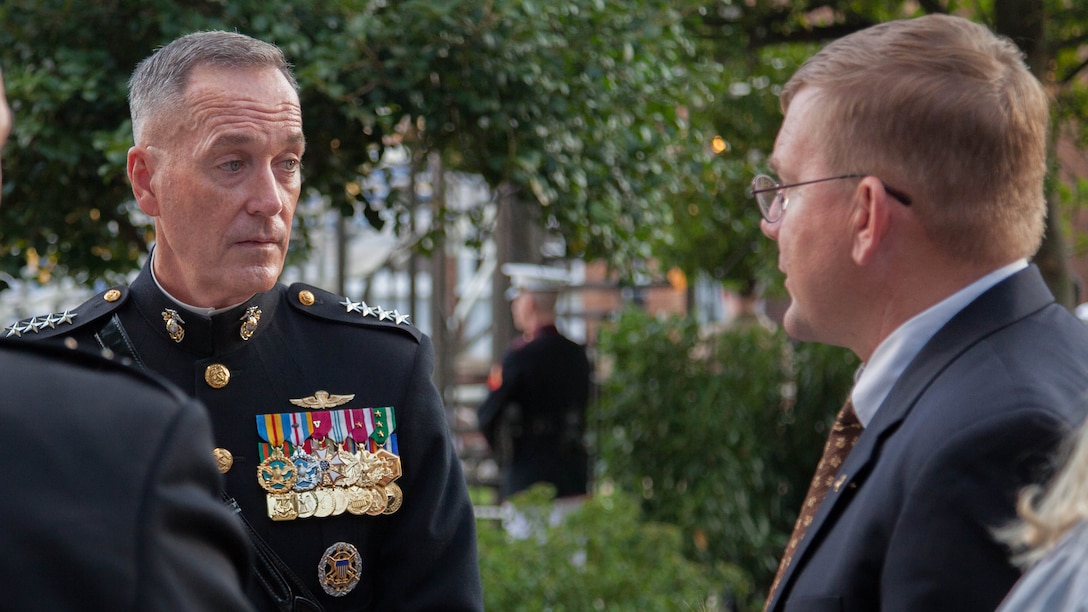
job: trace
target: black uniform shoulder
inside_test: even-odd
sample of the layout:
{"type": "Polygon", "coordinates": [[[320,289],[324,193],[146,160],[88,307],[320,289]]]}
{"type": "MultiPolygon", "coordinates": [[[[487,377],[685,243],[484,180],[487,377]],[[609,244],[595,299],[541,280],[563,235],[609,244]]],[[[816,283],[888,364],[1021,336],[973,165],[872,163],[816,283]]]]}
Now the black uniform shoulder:
{"type": "Polygon", "coordinates": [[[418,343],[422,337],[422,331],[409,323],[409,315],[400,313],[396,310],[386,310],[378,306],[371,306],[363,302],[356,302],[352,300],[304,283],[294,283],[287,289],[286,298],[293,309],[315,318],[340,324],[391,331],[409,335],[418,343]]]}
{"type": "Polygon", "coordinates": [[[69,345],[47,342],[26,342],[9,339],[0,338],[0,358],[3,362],[5,370],[9,372],[17,370],[22,366],[30,367],[30,372],[40,371],[35,365],[48,363],[70,368],[72,372],[79,371],[96,374],[115,374],[119,380],[128,380],[134,385],[157,389],[177,403],[185,403],[190,401],[188,397],[172,384],[156,375],[131,367],[125,360],[108,357],[100,353],[76,346],[73,340],[69,339],[69,345]]]}
{"type": "Polygon", "coordinates": [[[105,318],[122,306],[129,299],[130,292],[128,286],[116,286],[101,292],[74,309],[40,315],[14,322],[5,328],[3,334],[7,338],[50,338],[70,334],[75,330],[105,318]]]}

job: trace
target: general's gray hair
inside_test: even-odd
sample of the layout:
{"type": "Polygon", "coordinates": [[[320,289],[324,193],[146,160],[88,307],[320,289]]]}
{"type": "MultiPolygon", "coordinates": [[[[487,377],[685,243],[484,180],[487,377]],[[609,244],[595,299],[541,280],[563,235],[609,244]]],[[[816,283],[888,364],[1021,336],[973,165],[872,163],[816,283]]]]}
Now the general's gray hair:
{"type": "Polygon", "coordinates": [[[294,89],[298,91],[298,84],[282,51],[276,46],[239,33],[223,31],[206,31],[185,35],[160,48],[138,64],[129,81],[129,103],[135,144],[141,144],[149,119],[164,111],[172,111],[182,107],[189,74],[197,66],[211,66],[229,68],[276,68],[283,74],[294,89]]]}

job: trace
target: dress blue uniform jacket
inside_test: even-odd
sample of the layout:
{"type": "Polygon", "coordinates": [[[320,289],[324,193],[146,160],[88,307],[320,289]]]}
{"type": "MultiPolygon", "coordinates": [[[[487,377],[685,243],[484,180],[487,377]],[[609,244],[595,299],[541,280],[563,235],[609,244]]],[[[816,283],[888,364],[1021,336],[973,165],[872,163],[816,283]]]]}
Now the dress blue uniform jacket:
{"type": "Polygon", "coordinates": [[[220,478],[211,455],[211,425],[202,406],[160,380],[89,353],[46,345],[0,341],[0,430],[5,431],[5,501],[0,506],[0,608],[7,610],[68,610],[241,612],[250,609],[242,583],[249,569],[248,542],[240,524],[219,499],[220,478]]]}
{"type": "Polygon", "coordinates": [[[504,477],[500,493],[504,499],[537,483],[549,483],[556,486],[556,497],[578,496],[587,494],[588,460],[583,441],[586,405],[588,400],[591,371],[584,347],[562,336],[553,324],[539,330],[531,341],[508,352],[502,360],[501,384],[491,392],[478,409],[479,426],[494,451],[501,448],[509,438],[509,458],[504,458],[504,477]]]}
{"type": "MultiPolygon", "coordinates": [[[[53,326],[41,325],[42,317],[15,325],[13,333],[30,339],[75,337],[83,345],[93,345],[107,322],[116,314],[142,366],[162,375],[205,404],[211,416],[216,446],[233,454],[233,464],[225,475],[226,489],[261,536],[293,570],[327,610],[430,609],[457,610],[482,608],[482,592],[477,561],[474,517],[461,467],[453,447],[443,403],[431,379],[435,354],[429,338],[403,320],[366,311],[339,296],[300,283],[287,287],[280,284],[227,312],[208,317],[183,309],[161,292],[146,265],[130,287],[117,287],[94,297],[70,313],[57,313],[53,326]],[[345,513],[328,517],[275,521],[269,518],[265,491],[257,484],[258,450],[257,415],[305,411],[289,400],[313,397],[318,391],[355,397],[339,409],[393,406],[403,476],[395,481],[403,493],[402,506],[393,514],[373,516],[345,513]],[[360,583],[344,596],[329,596],[318,580],[323,554],[339,541],[355,546],[361,558],[360,583]],[[177,311],[185,334],[179,343],[170,338],[163,312],[167,308],[177,311]],[[226,386],[214,389],[205,378],[208,366],[224,366],[230,374],[226,386]],[[255,305],[262,312],[250,339],[244,340],[240,332],[247,310],[255,305]]],[[[249,593],[259,608],[270,606],[258,585],[251,584],[249,593]]]]}
{"type": "Polygon", "coordinates": [[[849,455],[798,548],[769,609],[776,611],[994,611],[1020,574],[1009,562],[1009,550],[995,540],[991,530],[1014,519],[1017,492],[1026,484],[1046,478],[1053,449],[1083,417],[1088,386],[1088,328],[1055,302],[1035,266],[1029,266],[984,293],[939,330],[902,374],[849,455]]]}

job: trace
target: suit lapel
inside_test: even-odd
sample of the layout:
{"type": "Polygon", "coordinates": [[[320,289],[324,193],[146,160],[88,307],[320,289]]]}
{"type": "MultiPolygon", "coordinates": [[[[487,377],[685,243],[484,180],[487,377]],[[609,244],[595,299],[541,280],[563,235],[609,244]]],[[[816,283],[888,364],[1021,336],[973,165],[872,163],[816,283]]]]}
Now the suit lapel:
{"type": "Polygon", "coordinates": [[[781,593],[787,592],[795,575],[807,560],[806,554],[811,543],[825,528],[830,528],[826,521],[829,515],[849,503],[850,496],[845,498],[840,494],[848,489],[862,486],[876,452],[908,415],[922,393],[956,358],[984,338],[1054,302],[1054,298],[1045,284],[1035,265],[1016,273],[985,292],[957,314],[931,338],[899,378],[880,407],[871,423],[865,429],[836,476],[835,483],[828,492],[794,554],[794,561],[786,571],[768,610],[781,609],[781,593]]]}

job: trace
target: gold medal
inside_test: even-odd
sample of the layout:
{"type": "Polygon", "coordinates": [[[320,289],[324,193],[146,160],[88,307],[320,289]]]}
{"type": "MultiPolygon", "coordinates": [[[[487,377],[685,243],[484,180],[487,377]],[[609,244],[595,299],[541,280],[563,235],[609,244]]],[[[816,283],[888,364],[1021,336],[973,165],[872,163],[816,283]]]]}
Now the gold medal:
{"type": "Polygon", "coordinates": [[[313,491],[305,491],[305,492],[298,494],[298,518],[308,518],[313,516],[317,508],[318,504],[317,498],[313,491]]]}
{"type": "Polygon", "coordinates": [[[341,515],[347,510],[348,504],[348,497],[346,489],[339,487],[335,487],[332,492],[332,496],[334,501],[334,506],[333,515],[341,515]]]}
{"type": "Polygon", "coordinates": [[[384,474],[385,465],[380,456],[361,448],[358,454],[358,458],[356,464],[357,484],[361,487],[371,487],[379,483],[384,474]]]}
{"type": "Polygon", "coordinates": [[[338,487],[346,488],[355,485],[360,477],[359,468],[359,459],[355,454],[341,450],[337,454],[343,465],[339,468],[342,475],[334,484],[338,487]]]}
{"type": "Polygon", "coordinates": [[[370,494],[368,490],[357,486],[347,490],[348,498],[348,502],[347,511],[355,515],[364,515],[370,507],[372,502],[370,494]]]}
{"type": "Polygon", "coordinates": [[[322,518],[331,516],[335,508],[335,501],[332,495],[332,490],[325,488],[320,488],[313,492],[317,500],[317,507],[313,516],[322,518]]]}
{"type": "Polygon", "coordinates": [[[271,455],[260,464],[257,470],[257,480],[260,486],[270,494],[282,494],[291,491],[296,481],[295,464],[284,455],[281,448],[275,447],[271,455]]]}
{"type": "Polygon", "coordinates": [[[370,496],[372,502],[370,507],[367,511],[367,515],[376,516],[382,514],[387,507],[388,499],[384,488],[369,488],[370,496]]]}
{"type": "Polygon", "coordinates": [[[293,492],[283,494],[266,494],[268,511],[269,516],[273,521],[293,520],[299,517],[299,510],[297,494],[293,492]]]}
{"type": "Polygon", "coordinates": [[[383,470],[378,483],[384,485],[401,478],[402,472],[401,461],[399,456],[381,447],[375,455],[383,462],[383,470]]]}
{"type": "Polygon", "coordinates": [[[386,507],[383,511],[383,514],[393,514],[401,507],[403,500],[403,493],[400,487],[395,483],[390,483],[384,487],[387,497],[387,503],[386,507]]]}

